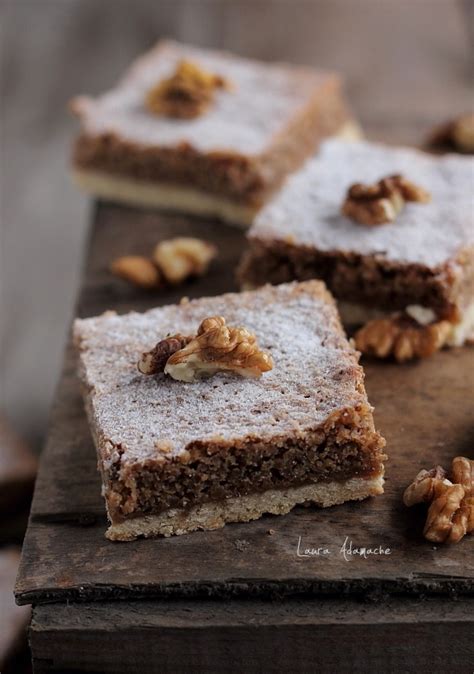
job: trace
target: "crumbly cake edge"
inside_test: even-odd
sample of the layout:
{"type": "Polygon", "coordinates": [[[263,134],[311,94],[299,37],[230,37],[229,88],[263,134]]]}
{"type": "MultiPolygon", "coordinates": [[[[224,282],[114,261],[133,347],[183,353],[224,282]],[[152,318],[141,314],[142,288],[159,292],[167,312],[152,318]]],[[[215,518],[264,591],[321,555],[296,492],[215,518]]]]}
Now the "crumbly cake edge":
{"type": "Polygon", "coordinates": [[[263,514],[284,515],[291,511],[295,506],[305,503],[312,503],[324,508],[354,500],[360,500],[383,493],[383,468],[379,475],[368,479],[360,478],[350,478],[342,482],[335,481],[317,483],[280,490],[268,490],[262,493],[230,498],[223,502],[212,502],[199,505],[187,510],[170,509],[158,515],[148,515],[129,519],[117,524],[111,524],[106,533],[106,538],[112,541],[132,541],[139,537],[143,537],[183,535],[198,530],[213,530],[221,528],[227,523],[238,522],[248,522],[260,518],[263,514]]]}
{"type": "MultiPolygon", "coordinates": [[[[348,251],[327,251],[308,246],[299,246],[290,240],[286,241],[279,239],[271,240],[253,236],[251,229],[247,235],[248,245],[239,262],[236,273],[241,290],[250,290],[259,288],[269,283],[277,285],[294,281],[303,282],[311,279],[286,278],[281,281],[265,273],[261,277],[266,261],[270,262],[271,270],[275,269],[275,259],[279,260],[279,268],[284,270],[286,261],[294,265],[299,258],[307,264],[314,256],[314,266],[322,266],[315,261],[321,258],[323,269],[325,261],[332,259],[342,261],[359,258],[358,265],[350,264],[351,270],[378,270],[381,274],[386,267],[391,273],[393,278],[392,285],[397,281],[397,276],[402,277],[410,270],[416,271],[420,279],[419,287],[436,288],[436,301],[421,305],[433,309],[440,318],[452,318],[460,320],[470,304],[474,287],[474,247],[466,246],[458,250],[457,254],[444,263],[434,267],[429,267],[422,264],[385,259],[375,254],[365,255],[348,251]]],[[[349,303],[387,311],[399,310],[410,304],[422,304],[406,293],[406,301],[394,303],[389,308],[383,293],[379,293],[381,305],[373,298],[366,304],[363,297],[344,300],[349,303]]],[[[386,291],[390,286],[390,280],[384,284],[377,278],[373,284],[386,291]]],[[[329,290],[332,294],[335,290],[328,285],[329,290]]],[[[326,279],[320,278],[322,282],[327,283],[326,279]]],[[[331,278],[336,277],[333,270],[331,278]]],[[[350,287],[355,287],[352,280],[350,287]]]]}

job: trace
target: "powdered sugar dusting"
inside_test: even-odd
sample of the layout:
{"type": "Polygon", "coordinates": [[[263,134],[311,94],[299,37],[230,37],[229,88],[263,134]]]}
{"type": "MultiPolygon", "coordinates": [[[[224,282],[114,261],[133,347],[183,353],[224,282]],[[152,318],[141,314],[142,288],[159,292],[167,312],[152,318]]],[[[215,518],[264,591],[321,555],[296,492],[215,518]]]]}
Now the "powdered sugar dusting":
{"type": "Polygon", "coordinates": [[[127,140],[148,146],[163,147],[175,146],[184,142],[203,152],[230,150],[243,154],[255,155],[263,151],[276,133],[280,132],[302,105],[308,102],[316,90],[326,81],[328,74],[303,68],[265,64],[224,54],[180,45],[172,42],[163,42],[136,62],[116,88],[97,98],[79,98],[75,106],[82,119],[84,132],[94,135],[114,133],[127,140]],[[183,58],[190,59],[209,71],[228,79],[233,86],[233,91],[217,90],[214,104],[201,116],[193,120],[174,119],[153,115],[145,109],[144,102],[147,91],[161,80],[172,75],[178,62],[183,58]]]}
{"type": "Polygon", "coordinates": [[[430,267],[449,261],[462,247],[474,245],[474,204],[473,199],[474,163],[472,158],[453,155],[434,157],[419,151],[406,148],[395,148],[367,142],[344,142],[337,140],[328,140],[323,144],[319,155],[308,162],[302,170],[290,178],[280,194],[262,210],[249,234],[250,238],[287,240],[290,235],[295,245],[309,246],[325,251],[340,251],[383,256],[397,262],[419,263],[430,267]],[[394,222],[375,227],[360,225],[340,214],[340,210],[348,188],[354,182],[373,183],[385,176],[401,172],[409,180],[431,192],[432,200],[429,204],[408,203],[394,222]]]}
{"type": "Polygon", "coordinates": [[[319,425],[337,410],[366,401],[366,395],[355,389],[361,374],[356,355],[343,335],[335,308],[318,281],[264,288],[258,291],[196,300],[184,305],[158,308],[143,314],[131,313],[124,316],[109,315],[75,321],[74,332],[80,351],[82,378],[89,391],[94,424],[100,435],[124,450],[122,461],[138,461],[157,456],[163,446],[171,448],[170,457],[185,451],[189,442],[217,438],[230,442],[252,436],[269,438],[283,435],[293,437],[319,425]],[[194,333],[203,318],[217,314],[225,316],[229,325],[243,325],[257,334],[260,347],[270,351],[274,359],[274,369],[257,380],[249,380],[227,374],[220,374],[208,380],[189,384],[178,382],[162,375],[148,377],[138,373],[136,364],[142,352],[149,349],[169,332],[194,333]]]}

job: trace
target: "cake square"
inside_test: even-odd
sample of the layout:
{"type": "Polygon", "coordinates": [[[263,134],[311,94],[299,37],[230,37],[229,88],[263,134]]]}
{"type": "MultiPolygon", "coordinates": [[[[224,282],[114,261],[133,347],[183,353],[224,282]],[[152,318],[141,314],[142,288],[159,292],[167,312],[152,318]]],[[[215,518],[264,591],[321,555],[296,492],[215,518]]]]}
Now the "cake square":
{"type": "Polygon", "coordinates": [[[267,283],[280,283],[292,280],[323,279],[338,302],[343,321],[348,326],[358,325],[395,311],[408,311],[415,321],[428,322],[447,321],[450,325],[446,344],[462,344],[474,330],[474,235],[472,186],[473,162],[471,158],[449,155],[443,157],[433,156],[414,149],[390,147],[368,142],[344,143],[332,138],[323,143],[320,153],[289,179],[280,193],[262,210],[248,234],[249,248],[240,264],[239,276],[243,286],[254,287],[267,283]],[[384,177],[399,174],[431,194],[429,203],[406,203],[393,222],[372,226],[361,224],[341,212],[349,187],[355,183],[372,185],[384,177]]]}
{"type": "MultiPolygon", "coordinates": [[[[335,74],[310,68],[259,62],[221,52],[205,50],[167,41],[163,41],[134,63],[114,89],[96,98],[81,96],[72,101],[71,109],[81,120],[81,131],[74,148],[73,174],[78,184],[99,197],[141,205],[215,216],[242,225],[249,224],[260,207],[281,184],[285,177],[311,155],[322,138],[330,134],[357,135],[358,129],[349,112],[342,95],[340,78],[335,74]],[[194,67],[205,69],[204,77],[216,77],[212,100],[191,110],[197,116],[183,117],[179,109],[161,111],[149,107],[147,101],[153,88],[171,79],[184,61],[185,67],[184,77],[192,78],[194,67]]],[[[209,91],[189,90],[173,92],[172,104],[185,94],[196,105],[210,96],[209,91]]],[[[182,78],[177,82],[180,87],[188,85],[182,78]]]]}
{"type": "Polygon", "coordinates": [[[196,300],[123,316],[112,313],[74,322],[74,339],[79,355],[79,369],[89,421],[96,444],[110,526],[106,536],[112,540],[130,540],[143,536],[183,534],[198,529],[215,529],[229,522],[254,520],[265,513],[286,514],[297,504],[308,502],[329,506],[353,499],[361,499],[383,492],[383,439],[374,428],[372,409],[366,397],[358,355],[344,335],[332,297],[321,282],[312,281],[196,300]],[[224,373],[189,384],[161,375],[145,377],[136,368],[141,354],[166,335],[193,332],[204,318],[217,314],[225,316],[228,325],[244,326],[255,334],[261,347],[272,353],[274,368],[259,379],[247,379],[224,373]]]}

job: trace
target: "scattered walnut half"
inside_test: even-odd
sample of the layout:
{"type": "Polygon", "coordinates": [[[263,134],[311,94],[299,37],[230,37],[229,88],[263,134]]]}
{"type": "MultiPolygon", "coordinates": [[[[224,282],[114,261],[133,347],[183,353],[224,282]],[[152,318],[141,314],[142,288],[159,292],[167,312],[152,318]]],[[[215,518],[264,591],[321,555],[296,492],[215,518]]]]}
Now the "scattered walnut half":
{"type": "Polygon", "coordinates": [[[137,286],[144,288],[154,288],[168,283],[179,284],[191,276],[199,276],[206,273],[210,263],[217,255],[217,248],[213,245],[200,239],[188,237],[178,237],[178,238],[162,241],[154,249],[153,258],[131,255],[118,258],[111,263],[110,270],[113,274],[137,286]]]}
{"type": "Polygon", "coordinates": [[[474,462],[464,457],[456,457],[452,462],[450,480],[446,478],[446,473],[439,465],[429,471],[421,470],[412,484],[405,490],[403,498],[405,505],[410,506],[424,502],[430,502],[424,532],[425,539],[435,542],[457,543],[467,534],[474,531],[474,462]]]}
{"type": "Polygon", "coordinates": [[[347,195],[342,207],[343,214],[361,224],[373,226],[394,221],[406,202],[410,201],[424,203],[430,202],[431,197],[428,192],[412,183],[402,176],[397,174],[383,178],[375,184],[369,185],[358,183],[351,185],[348,190],[347,195]]]}
{"type": "Polygon", "coordinates": [[[461,484],[465,490],[466,494],[470,495],[474,494],[474,461],[468,459],[464,457],[459,456],[453,459],[451,468],[452,480],[455,483],[461,484]]]}
{"type": "Polygon", "coordinates": [[[154,249],[153,258],[154,262],[160,269],[168,282],[172,284],[178,284],[191,276],[199,276],[205,274],[213,258],[217,255],[217,251],[216,247],[205,241],[196,238],[186,237],[180,237],[160,242],[154,249]]]}
{"type": "Polygon", "coordinates": [[[403,500],[404,504],[409,507],[422,502],[430,502],[433,500],[436,486],[441,483],[452,484],[446,478],[446,472],[441,466],[437,466],[429,471],[423,469],[418,474],[412,484],[408,486],[404,493],[403,500]]]}
{"type": "Polygon", "coordinates": [[[111,263],[110,270],[113,274],[141,288],[154,288],[160,286],[161,275],[158,269],[149,258],[142,256],[129,255],[120,257],[116,259],[111,263]]]}
{"type": "Polygon", "coordinates": [[[439,321],[424,325],[420,324],[411,317],[403,313],[398,313],[387,318],[375,319],[370,321],[355,333],[354,338],[356,348],[364,354],[382,358],[394,357],[399,363],[414,359],[428,357],[443,347],[452,330],[452,324],[446,320],[439,321]]]}
{"type": "Polygon", "coordinates": [[[209,377],[221,371],[229,371],[247,378],[259,378],[263,372],[273,369],[273,362],[270,355],[260,350],[255,336],[243,327],[228,327],[224,318],[220,316],[205,318],[199,326],[197,336],[182,349],[174,353],[168,360],[164,372],[179,381],[190,382],[209,377]]]}
{"type": "Polygon", "coordinates": [[[154,114],[178,118],[193,118],[202,114],[213,101],[215,90],[221,88],[229,88],[229,84],[223,77],[208,72],[193,62],[186,60],[182,60],[177,65],[176,70],[172,76],[161,81],[148,92],[145,101],[147,109],[154,114]]]}
{"type": "Polygon", "coordinates": [[[460,116],[436,128],[431,134],[428,140],[429,146],[440,149],[455,150],[461,152],[470,154],[474,153],[474,113],[468,113],[460,116]]]}
{"type": "Polygon", "coordinates": [[[170,356],[187,345],[194,337],[188,336],[184,336],[178,333],[167,337],[157,343],[151,351],[143,353],[137,365],[138,369],[142,374],[151,375],[157,374],[164,371],[167,362],[170,356]]]}

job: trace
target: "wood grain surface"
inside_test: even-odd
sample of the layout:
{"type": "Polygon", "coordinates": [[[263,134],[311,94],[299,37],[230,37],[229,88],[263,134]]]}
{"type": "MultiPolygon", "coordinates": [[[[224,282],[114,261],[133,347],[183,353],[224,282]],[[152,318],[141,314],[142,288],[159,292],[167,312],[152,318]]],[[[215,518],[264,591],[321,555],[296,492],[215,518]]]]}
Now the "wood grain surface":
{"type": "MultiPolygon", "coordinates": [[[[285,517],[267,516],[253,523],[228,525],[221,530],[163,539],[114,544],[104,538],[106,523],[94,450],[76,378],[74,353],[68,351],[52,417],[49,440],[42,459],[16,592],[19,603],[161,596],[278,596],[295,594],[394,593],[463,595],[474,593],[473,540],[471,536],[456,546],[434,546],[422,539],[423,510],[407,510],[400,501],[404,489],[422,467],[445,465],[457,454],[471,455],[474,442],[472,403],[474,388],[474,349],[464,348],[440,353],[424,361],[406,366],[366,362],[366,384],[378,427],[387,440],[387,478],[385,495],[359,503],[351,503],[328,509],[298,508],[285,517]],[[356,546],[391,548],[390,555],[346,558],[339,551],[346,537],[356,546]],[[301,536],[300,549],[326,547],[331,551],[327,557],[299,557],[296,551],[301,536]]],[[[243,232],[221,224],[103,204],[97,211],[78,309],[81,317],[114,308],[121,312],[176,301],[181,295],[196,296],[221,293],[234,288],[233,272],[244,243],[243,232]],[[110,275],[106,267],[114,256],[128,252],[147,253],[160,238],[174,234],[193,234],[214,240],[222,253],[209,276],[170,292],[149,293],[133,289],[110,275]]]]}
{"type": "Polygon", "coordinates": [[[391,598],[379,604],[354,602],[350,600],[293,599],[284,601],[235,600],[231,602],[202,601],[108,602],[97,604],[61,604],[35,607],[30,633],[35,674],[55,671],[64,674],[86,671],[132,674],[190,674],[221,673],[225,674],[274,673],[322,674],[415,673],[445,674],[450,671],[460,674],[471,674],[474,657],[474,599],[461,599],[455,602],[434,600],[414,601],[391,598]]]}

